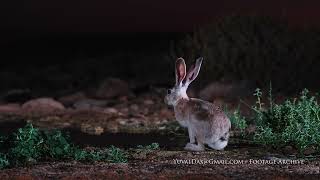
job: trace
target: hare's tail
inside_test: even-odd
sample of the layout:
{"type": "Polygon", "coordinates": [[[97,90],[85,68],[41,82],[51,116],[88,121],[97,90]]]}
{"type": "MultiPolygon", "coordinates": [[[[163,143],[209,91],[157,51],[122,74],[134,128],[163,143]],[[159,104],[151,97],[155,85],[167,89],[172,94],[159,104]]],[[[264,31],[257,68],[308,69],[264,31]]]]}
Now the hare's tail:
{"type": "Polygon", "coordinates": [[[215,142],[209,143],[208,144],[209,147],[216,150],[222,150],[227,146],[230,134],[228,133],[230,132],[227,132],[217,140],[215,142]]]}

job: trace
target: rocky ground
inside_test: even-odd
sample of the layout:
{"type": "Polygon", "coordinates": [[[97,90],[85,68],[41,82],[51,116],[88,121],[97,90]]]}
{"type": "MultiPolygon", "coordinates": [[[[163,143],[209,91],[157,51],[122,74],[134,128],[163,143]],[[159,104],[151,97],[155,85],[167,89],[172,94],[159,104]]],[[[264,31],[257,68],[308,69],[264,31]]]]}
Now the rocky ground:
{"type": "MultiPolygon", "coordinates": [[[[0,179],[41,179],[45,178],[56,179],[107,179],[111,178],[122,179],[165,179],[174,178],[195,179],[199,178],[206,179],[305,179],[319,179],[320,169],[320,157],[312,156],[299,159],[289,150],[278,152],[254,145],[236,136],[234,131],[229,145],[224,152],[209,150],[205,152],[187,152],[182,150],[188,138],[186,132],[177,125],[174,118],[173,111],[163,103],[163,97],[165,93],[165,88],[157,87],[149,87],[143,91],[134,89],[127,82],[114,78],[107,78],[95,89],[81,90],[58,97],[28,97],[28,91],[20,90],[12,90],[3,95],[0,107],[0,130],[1,134],[9,133],[29,122],[42,129],[49,129],[58,128],[70,132],[72,141],[83,146],[101,146],[114,145],[130,150],[140,144],[148,144],[155,142],[160,143],[160,150],[145,152],[132,151],[128,163],[121,164],[101,163],[57,162],[42,162],[32,166],[7,169],[0,171],[0,179]],[[193,164],[183,163],[179,160],[191,160],[193,164]]],[[[190,95],[203,97],[218,104],[223,103],[231,110],[238,106],[238,96],[245,97],[249,105],[253,100],[245,96],[247,91],[241,83],[236,86],[228,84],[212,84],[197,93],[191,90],[190,95]],[[232,92],[241,92],[236,95],[232,92]]],[[[248,114],[245,105],[241,112],[248,114]]]]}

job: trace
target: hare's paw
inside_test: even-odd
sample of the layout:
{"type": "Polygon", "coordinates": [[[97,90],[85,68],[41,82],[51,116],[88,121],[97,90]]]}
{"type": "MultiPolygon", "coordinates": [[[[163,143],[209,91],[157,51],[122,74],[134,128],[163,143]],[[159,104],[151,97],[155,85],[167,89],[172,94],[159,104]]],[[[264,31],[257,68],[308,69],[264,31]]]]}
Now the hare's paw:
{"type": "Polygon", "coordinates": [[[204,146],[203,145],[188,143],[184,148],[185,150],[190,151],[204,151],[204,146]]]}

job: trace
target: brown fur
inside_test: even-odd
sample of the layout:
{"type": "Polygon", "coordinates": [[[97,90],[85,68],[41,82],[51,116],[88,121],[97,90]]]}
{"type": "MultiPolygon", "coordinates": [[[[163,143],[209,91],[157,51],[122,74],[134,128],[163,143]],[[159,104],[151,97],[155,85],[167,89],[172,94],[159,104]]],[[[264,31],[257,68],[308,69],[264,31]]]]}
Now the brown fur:
{"type": "Polygon", "coordinates": [[[197,119],[201,121],[211,121],[213,120],[215,116],[219,115],[220,116],[224,113],[219,106],[215,106],[214,104],[198,99],[192,98],[188,98],[190,99],[180,99],[176,106],[177,113],[182,114],[190,114],[195,116],[195,119],[197,119]]]}

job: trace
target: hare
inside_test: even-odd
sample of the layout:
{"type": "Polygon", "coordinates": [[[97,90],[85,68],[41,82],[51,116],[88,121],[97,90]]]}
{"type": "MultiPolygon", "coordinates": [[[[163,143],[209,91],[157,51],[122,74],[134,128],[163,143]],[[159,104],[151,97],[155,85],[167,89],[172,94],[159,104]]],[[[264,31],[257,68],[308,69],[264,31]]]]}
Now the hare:
{"type": "Polygon", "coordinates": [[[188,129],[189,138],[190,142],[186,144],[184,150],[195,151],[205,151],[205,143],[211,148],[217,150],[223,150],[227,146],[229,138],[229,131],[231,127],[230,121],[222,109],[209,102],[200,99],[194,98],[189,98],[186,92],[188,87],[193,80],[198,76],[199,72],[203,59],[204,58],[198,58],[195,63],[186,74],[186,66],[185,62],[183,58],[178,58],[176,61],[175,71],[176,77],[176,83],[173,88],[168,90],[167,94],[165,97],[165,103],[174,107],[175,116],[180,125],[188,129]]]}

